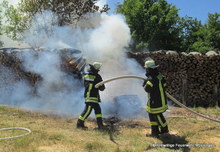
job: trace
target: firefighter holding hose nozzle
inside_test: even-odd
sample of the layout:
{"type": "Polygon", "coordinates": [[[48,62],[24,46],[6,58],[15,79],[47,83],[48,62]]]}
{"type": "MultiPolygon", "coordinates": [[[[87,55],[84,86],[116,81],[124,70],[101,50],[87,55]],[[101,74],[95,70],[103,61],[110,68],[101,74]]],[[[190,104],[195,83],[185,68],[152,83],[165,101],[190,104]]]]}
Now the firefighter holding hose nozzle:
{"type": "Polygon", "coordinates": [[[100,98],[99,91],[103,91],[105,89],[105,85],[104,84],[95,89],[95,85],[103,80],[102,79],[102,78],[98,73],[102,65],[102,64],[98,62],[94,62],[93,64],[89,64],[90,68],[88,71],[88,72],[84,77],[84,82],[85,90],[84,94],[85,102],[85,106],[84,110],[80,116],[79,117],[77,123],[77,128],[86,129],[88,128],[84,125],[84,123],[85,121],[91,113],[92,109],[94,109],[98,127],[98,129],[104,129],[102,118],[101,108],[99,104],[101,102],[100,98]]]}
{"type": "Polygon", "coordinates": [[[146,109],[149,115],[150,122],[151,128],[151,134],[146,134],[147,137],[154,137],[159,138],[159,134],[169,133],[168,126],[166,120],[163,115],[163,114],[168,108],[167,101],[166,97],[165,90],[166,83],[163,75],[159,72],[158,67],[158,65],[156,65],[154,60],[150,59],[148,59],[145,63],[144,68],[146,69],[146,73],[147,79],[143,84],[144,89],[148,94],[148,100],[147,104],[146,109]]]}

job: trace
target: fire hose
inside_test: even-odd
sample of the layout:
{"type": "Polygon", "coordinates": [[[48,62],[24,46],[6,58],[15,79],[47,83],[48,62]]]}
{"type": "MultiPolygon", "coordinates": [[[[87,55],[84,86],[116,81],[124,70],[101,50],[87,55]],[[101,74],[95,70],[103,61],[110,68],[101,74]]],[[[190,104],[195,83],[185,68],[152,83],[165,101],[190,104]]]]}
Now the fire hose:
{"type": "Polygon", "coordinates": [[[22,137],[27,135],[31,133],[31,130],[26,128],[18,127],[12,127],[8,128],[4,128],[0,129],[0,131],[14,130],[24,130],[27,132],[25,134],[14,136],[8,137],[4,137],[0,138],[0,140],[12,139],[22,137]]]}
{"type": "MultiPolygon", "coordinates": [[[[172,101],[181,107],[203,118],[213,121],[220,123],[220,120],[214,119],[202,114],[192,110],[192,109],[189,108],[184,105],[172,96],[167,92],[165,92],[167,97],[172,101]]],[[[94,86],[97,88],[102,85],[108,82],[114,81],[115,80],[129,78],[133,78],[143,80],[147,80],[144,78],[139,76],[133,75],[126,75],[122,76],[116,77],[100,82],[94,86]]]]}

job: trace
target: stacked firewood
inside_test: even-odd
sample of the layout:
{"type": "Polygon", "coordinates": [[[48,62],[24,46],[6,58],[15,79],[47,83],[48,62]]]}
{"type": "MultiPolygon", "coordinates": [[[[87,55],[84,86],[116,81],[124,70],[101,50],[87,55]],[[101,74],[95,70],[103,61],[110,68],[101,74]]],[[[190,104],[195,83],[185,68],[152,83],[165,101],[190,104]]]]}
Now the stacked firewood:
{"type": "MultiPolygon", "coordinates": [[[[0,52],[0,65],[4,67],[9,69],[13,74],[13,79],[10,81],[19,81],[24,80],[26,81],[33,86],[34,86],[36,82],[42,79],[38,74],[27,71],[25,71],[21,61],[17,56],[16,58],[15,52],[9,52],[11,53],[4,52],[0,52]]],[[[2,78],[1,75],[0,77],[2,78]]],[[[5,80],[0,80],[3,81],[5,80]]]]}
{"type": "MultiPolygon", "coordinates": [[[[10,72],[11,70],[11,78],[10,83],[18,81],[24,81],[28,82],[31,86],[35,87],[37,82],[39,82],[43,79],[42,78],[39,74],[32,72],[26,70],[23,65],[21,60],[17,57],[19,53],[20,52],[14,52],[0,51],[0,67],[3,68],[1,67],[7,68],[10,72]]],[[[63,71],[69,74],[72,74],[74,77],[79,78],[80,76],[80,71],[76,71],[78,70],[77,63],[75,66],[75,63],[71,64],[69,64],[67,59],[61,57],[62,61],[60,67],[63,71]]],[[[6,77],[4,77],[1,72],[4,72],[4,70],[1,70],[0,74],[0,78],[2,82],[6,81],[1,79],[6,77]]],[[[7,80],[8,78],[6,76],[7,80]]]]}
{"type": "MultiPolygon", "coordinates": [[[[159,70],[166,76],[167,84],[167,91],[173,96],[187,106],[194,107],[202,106],[201,107],[219,106],[220,104],[220,55],[210,54],[205,55],[196,53],[192,54],[185,54],[173,52],[157,51],[159,52],[151,52],[153,53],[143,52],[133,53],[129,52],[128,57],[134,58],[142,65],[144,65],[145,60],[150,57],[159,65],[159,70]]],[[[9,68],[13,73],[14,78],[13,81],[17,81],[24,80],[29,82],[33,86],[42,79],[40,75],[25,70],[22,65],[22,61],[17,57],[14,52],[9,53],[2,51],[0,54],[0,64],[1,66],[9,68]]],[[[1,81],[5,81],[1,79],[3,78],[0,72],[1,81]]]]}
{"type": "Polygon", "coordinates": [[[177,99],[187,106],[192,107],[197,107],[201,106],[202,107],[219,106],[220,104],[219,98],[220,98],[220,55],[212,54],[201,54],[197,53],[187,54],[179,53],[171,51],[160,51],[156,52],[143,52],[133,53],[129,52],[128,55],[129,57],[134,58],[142,65],[144,65],[144,63],[147,58],[151,58],[155,60],[155,61],[159,66],[159,70],[166,76],[167,84],[167,91],[177,99]]]}

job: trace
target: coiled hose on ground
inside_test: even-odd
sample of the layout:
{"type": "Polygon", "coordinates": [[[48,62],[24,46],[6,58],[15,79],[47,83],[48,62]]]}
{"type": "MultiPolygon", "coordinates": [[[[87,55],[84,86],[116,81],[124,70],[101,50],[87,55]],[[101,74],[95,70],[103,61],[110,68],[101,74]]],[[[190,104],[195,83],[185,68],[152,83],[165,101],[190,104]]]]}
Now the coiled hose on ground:
{"type": "MultiPolygon", "coordinates": [[[[184,105],[172,96],[167,92],[165,92],[168,98],[178,105],[187,110],[203,118],[213,121],[220,123],[220,120],[214,119],[202,114],[192,110],[192,109],[189,108],[184,105]]],[[[133,75],[123,75],[125,76],[120,76],[109,79],[101,82],[95,85],[96,89],[97,88],[102,85],[108,82],[114,81],[115,80],[129,78],[133,78],[143,80],[147,80],[144,78],[139,76],[133,75]]]]}
{"type": "Polygon", "coordinates": [[[22,137],[27,135],[31,133],[31,130],[26,128],[20,127],[11,127],[9,128],[4,128],[0,129],[0,131],[14,130],[22,130],[26,131],[26,133],[21,135],[14,136],[8,137],[4,137],[0,138],[0,140],[12,139],[22,137]]]}

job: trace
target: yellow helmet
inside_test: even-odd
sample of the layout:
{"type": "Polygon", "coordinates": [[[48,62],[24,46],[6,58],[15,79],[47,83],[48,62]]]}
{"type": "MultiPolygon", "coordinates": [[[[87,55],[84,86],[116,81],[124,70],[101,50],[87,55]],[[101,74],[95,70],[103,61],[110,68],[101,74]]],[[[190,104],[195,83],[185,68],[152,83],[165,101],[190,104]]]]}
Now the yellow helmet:
{"type": "Polygon", "coordinates": [[[102,63],[98,62],[94,62],[92,65],[95,69],[99,71],[102,65],[102,63]]]}
{"type": "Polygon", "coordinates": [[[158,65],[155,65],[155,61],[153,60],[148,60],[147,62],[146,60],[144,67],[147,68],[152,68],[153,69],[158,67],[158,65]]]}

